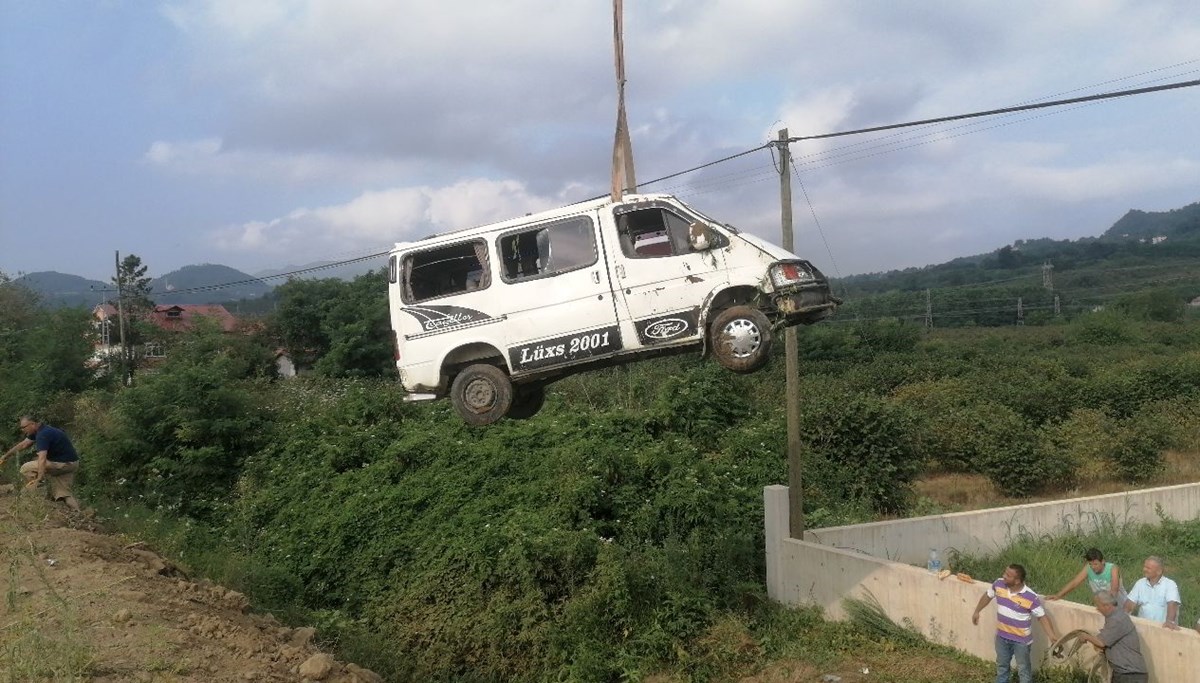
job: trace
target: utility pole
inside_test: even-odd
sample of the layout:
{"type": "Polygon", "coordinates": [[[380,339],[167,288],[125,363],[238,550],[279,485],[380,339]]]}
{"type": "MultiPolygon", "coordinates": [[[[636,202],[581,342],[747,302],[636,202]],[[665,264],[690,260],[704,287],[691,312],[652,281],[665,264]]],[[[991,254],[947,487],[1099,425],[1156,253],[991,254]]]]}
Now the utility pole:
{"type": "MultiPolygon", "coordinates": [[[[801,446],[800,441],[800,424],[798,346],[795,326],[789,326],[785,332],[787,448],[789,497],[789,519],[790,537],[803,540],[805,525],[803,507],[801,446]]],[[[780,155],[781,211],[782,245],[786,251],[794,253],[794,234],[790,167],[791,159],[788,138],[788,129],[779,130],[777,146],[780,155]]]]}
{"type": "Polygon", "coordinates": [[[926,328],[932,328],[932,316],[931,293],[930,289],[925,289],[925,301],[926,305],[925,324],[926,328]]]}
{"type": "Polygon", "coordinates": [[[123,311],[123,291],[119,251],[115,251],[116,284],[118,296],[117,301],[119,335],[121,350],[121,365],[122,383],[126,385],[130,384],[131,372],[131,355],[126,343],[126,320],[123,311]]]}
{"type": "Polygon", "coordinates": [[[1061,315],[1060,298],[1059,294],[1054,294],[1054,315],[1057,317],[1061,315]]]}
{"type": "Polygon", "coordinates": [[[625,100],[625,69],[623,45],[623,0],[613,0],[614,62],[616,75],[618,108],[613,153],[611,184],[611,197],[613,202],[618,202],[626,191],[637,192],[637,186],[630,135],[626,117],[625,100]]]}

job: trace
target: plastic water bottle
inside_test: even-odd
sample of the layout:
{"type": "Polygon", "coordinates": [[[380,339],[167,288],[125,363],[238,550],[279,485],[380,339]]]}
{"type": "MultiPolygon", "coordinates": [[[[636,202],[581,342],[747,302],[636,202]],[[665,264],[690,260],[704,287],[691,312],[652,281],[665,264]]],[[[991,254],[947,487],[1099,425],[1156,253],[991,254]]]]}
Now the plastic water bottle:
{"type": "Polygon", "coordinates": [[[927,563],[927,569],[932,573],[938,573],[941,569],[941,562],[936,549],[930,549],[928,562],[927,563]]]}

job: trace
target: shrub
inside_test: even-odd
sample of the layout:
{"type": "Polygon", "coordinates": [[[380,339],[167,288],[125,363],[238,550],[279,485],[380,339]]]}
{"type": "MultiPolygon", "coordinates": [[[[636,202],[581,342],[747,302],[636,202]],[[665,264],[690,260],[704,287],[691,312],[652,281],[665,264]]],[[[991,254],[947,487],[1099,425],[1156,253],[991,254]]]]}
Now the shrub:
{"type": "Polygon", "coordinates": [[[1067,419],[1060,422],[1044,425],[1038,435],[1038,448],[1043,457],[1050,459],[1060,458],[1070,463],[1073,477],[1060,483],[1067,485],[1073,480],[1085,482],[1096,482],[1108,478],[1112,463],[1116,443],[1112,418],[1101,410],[1084,408],[1074,410],[1067,419]]]}
{"type": "Polygon", "coordinates": [[[1101,311],[1081,315],[1068,325],[1066,336],[1067,344],[1082,345],[1114,346],[1132,343],[1139,338],[1138,330],[1135,322],[1117,312],[1101,311]]]}
{"type": "Polygon", "coordinates": [[[835,502],[858,501],[877,511],[902,512],[910,502],[911,490],[909,485],[918,471],[919,459],[908,437],[910,414],[887,400],[859,395],[835,394],[815,396],[805,402],[801,425],[801,438],[806,442],[804,479],[807,497],[813,497],[815,506],[837,507],[835,502]]]}

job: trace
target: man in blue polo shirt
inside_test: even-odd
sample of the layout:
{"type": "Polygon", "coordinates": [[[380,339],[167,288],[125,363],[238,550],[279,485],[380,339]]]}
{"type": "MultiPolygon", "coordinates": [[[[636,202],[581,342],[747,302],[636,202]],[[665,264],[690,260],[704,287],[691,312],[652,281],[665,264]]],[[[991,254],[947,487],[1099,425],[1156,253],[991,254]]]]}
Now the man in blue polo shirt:
{"type": "Polygon", "coordinates": [[[30,415],[20,417],[19,426],[25,438],[0,456],[0,467],[12,453],[34,446],[38,457],[22,465],[20,472],[28,479],[27,488],[32,489],[44,480],[48,483],[51,499],[61,500],[72,509],[78,511],[80,507],[71,490],[79,464],[79,456],[66,433],[52,426],[44,424],[30,415]]]}

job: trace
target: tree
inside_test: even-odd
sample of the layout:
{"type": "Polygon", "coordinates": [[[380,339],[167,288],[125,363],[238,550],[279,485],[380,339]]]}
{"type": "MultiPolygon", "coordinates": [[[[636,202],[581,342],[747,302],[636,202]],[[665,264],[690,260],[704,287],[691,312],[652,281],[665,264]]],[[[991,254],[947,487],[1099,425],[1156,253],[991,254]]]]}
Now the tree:
{"type": "Polygon", "coordinates": [[[300,365],[311,366],[320,374],[333,377],[381,376],[394,371],[392,340],[388,310],[386,273],[382,270],[366,273],[350,282],[334,279],[310,280],[291,280],[276,289],[280,304],[271,321],[272,332],[300,365]]]}
{"type": "Polygon", "coordinates": [[[135,254],[129,254],[117,264],[117,273],[111,281],[118,290],[118,309],[120,313],[118,323],[121,327],[120,335],[122,340],[122,376],[127,383],[132,377],[135,363],[133,350],[135,345],[143,343],[152,335],[153,329],[146,320],[154,305],[150,298],[151,288],[150,284],[151,280],[146,274],[148,267],[143,264],[140,257],[135,254]]]}
{"type": "Polygon", "coordinates": [[[154,304],[150,297],[151,292],[150,279],[146,275],[148,267],[142,264],[141,258],[134,254],[129,254],[119,263],[117,274],[111,281],[118,288],[124,309],[132,320],[152,309],[154,304]]]}

